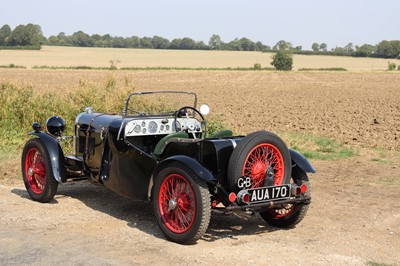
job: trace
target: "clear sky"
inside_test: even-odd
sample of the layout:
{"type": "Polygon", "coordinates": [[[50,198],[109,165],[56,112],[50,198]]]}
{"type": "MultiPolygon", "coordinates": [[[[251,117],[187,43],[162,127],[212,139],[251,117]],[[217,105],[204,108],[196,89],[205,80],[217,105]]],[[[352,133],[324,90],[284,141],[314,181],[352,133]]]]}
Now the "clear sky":
{"type": "Polygon", "coordinates": [[[64,32],[68,35],[80,30],[90,35],[96,33],[103,35],[108,33],[113,36],[129,37],[134,35],[142,37],[158,35],[169,39],[187,37],[208,43],[209,38],[214,34],[219,34],[224,42],[228,42],[236,38],[246,37],[254,41],[260,41],[267,45],[273,46],[280,40],[290,41],[295,46],[302,45],[304,50],[310,49],[313,42],[326,43],[329,50],[337,46],[343,47],[351,41],[354,45],[371,44],[376,44],[383,40],[400,40],[400,0],[331,0],[327,1],[295,0],[278,1],[258,0],[203,0],[199,1],[183,0],[144,0],[140,1],[104,0],[8,0],[1,3],[0,26],[7,24],[13,29],[18,25],[32,23],[40,25],[45,36],[56,35],[60,32],[64,32]]]}

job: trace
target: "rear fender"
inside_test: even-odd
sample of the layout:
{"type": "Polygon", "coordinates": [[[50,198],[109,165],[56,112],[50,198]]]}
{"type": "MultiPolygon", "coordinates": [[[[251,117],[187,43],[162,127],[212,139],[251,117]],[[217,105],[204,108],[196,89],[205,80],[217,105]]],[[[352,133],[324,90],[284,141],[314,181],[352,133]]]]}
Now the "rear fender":
{"type": "Polygon", "coordinates": [[[32,135],[38,138],[42,141],[46,148],[49,154],[50,158],[51,165],[54,177],[59,183],[65,182],[67,178],[67,173],[65,165],[65,158],[61,147],[57,140],[53,138],[53,137],[46,133],[41,131],[37,131],[39,132],[32,132],[28,135],[32,135]]]}
{"type": "Polygon", "coordinates": [[[196,160],[190,157],[182,155],[177,155],[168,158],[160,162],[156,167],[153,172],[152,177],[149,184],[149,188],[148,192],[150,198],[153,184],[153,180],[155,176],[157,176],[159,172],[163,169],[169,164],[174,162],[178,162],[182,164],[193,171],[198,177],[208,183],[214,184],[217,180],[207,168],[206,168],[196,160]]]}
{"type": "Polygon", "coordinates": [[[289,149],[292,161],[292,164],[297,166],[302,170],[307,173],[315,173],[316,171],[314,167],[311,164],[306,158],[306,157],[299,153],[293,150],[289,149]]]}

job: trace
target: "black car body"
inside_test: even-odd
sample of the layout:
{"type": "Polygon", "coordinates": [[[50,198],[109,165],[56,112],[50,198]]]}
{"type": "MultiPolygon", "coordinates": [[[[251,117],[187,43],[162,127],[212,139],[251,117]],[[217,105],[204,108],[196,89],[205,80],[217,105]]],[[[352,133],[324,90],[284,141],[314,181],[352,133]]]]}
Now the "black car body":
{"type": "Polygon", "coordinates": [[[49,118],[46,124],[47,132],[42,131],[38,123],[33,124],[34,131],[30,133],[34,137],[25,145],[22,157],[22,170],[24,182],[28,192],[33,199],[40,202],[48,202],[55,196],[58,184],[73,180],[88,179],[92,182],[98,183],[123,196],[135,199],[153,201],[155,215],[162,231],[169,240],[180,243],[194,242],[202,236],[207,229],[212,210],[220,212],[245,211],[258,212],[265,221],[272,225],[280,227],[292,227],[304,218],[311,200],[307,172],[316,172],[305,157],[293,150],[289,150],[281,139],[275,134],[265,131],[258,131],[245,136],[232,136],[231,130],[222,130],[207,137],[207,124],[202,113],[196,109],[197,97],[194,93],[186,92],[165,91],[155,92],[133,93],[127,97],[124,111],[120,114],[94,113],[91,107],[76,116],[73,154],[66,156],[60,145],[65,124],[62,118],[55,116],[49,118]],[[181,106],[178,110],[149,112],[149,105],[140,99],[147,95],[175,95],[193,97],[194,104],[181,106]],[[142,111],[137,111],[136,106],[148,106],[142,111]]]}

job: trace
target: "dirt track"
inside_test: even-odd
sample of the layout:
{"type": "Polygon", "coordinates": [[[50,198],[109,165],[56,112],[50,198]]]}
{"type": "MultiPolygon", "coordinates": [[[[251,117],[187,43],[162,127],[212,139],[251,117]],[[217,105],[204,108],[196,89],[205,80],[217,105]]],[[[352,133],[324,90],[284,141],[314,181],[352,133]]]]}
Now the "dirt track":
{"type": "Polygon", "coordinates": [[[230,265],[258,264],[269,265],[363,265],[368,261],[382,262],[400,265],[400,217],[399,186],[385,185],[385,179],[397,175],[400,168],[399,162],[390,164],[371,163],[367,160],[341,160],[340,163],[319,161],[313,162],[318,170],[318,174],[311,176],[312,183],[313,201],[305,220],[292,230],[279,230],[264,223],[257,215],[241,217],[236,215],[213,214],[210,226],[204,238],[195,245],[183,246],[166,241],[158,228],[149,203],[132,201],[118,196],[101,187],[84,182],[70,183],[60,186],[58,194],[50,204],[40,204],[30,200],[21,181],[2,181],[0,187],[0,265],[20,265],[24,264],[45,265],[65,264],[84,265],[130,265],[159,264],[164,265],[213,264],[222,263],[230,265]]]}
{"type": "MultiPolygon", "coordinates": [[[[400,100],[400,75],[383,73],[293,73],[178,71],[150,71],[126,73],[121,71],[113,73],[121,81],[127,76],[134,81],[137,90],[175,89],[196,91],[199,95],[200,102],[207,102],[213,112],[224,113],[223,120],[236,131],[246,133],[261,128],[278,132],[295,131],[331,137],[359,150],[359,155],[349,159],[333,161],[312,161],[318,172],[311,176],[313,201],[305,220],[292,230],[278,230],[267,225],[257,216],[246,217],[213,215],[209,229],[205,237],[192,246],[182,246],[166,241],[158,228],[148,203],[136,202],[122,198],[102,188],[85,183],[66,184],[59,187],[59,193],[51,204],[39,204],[29,199],[20,178],[19,159],[9,162],[9,167],[0,164],[0,265],[52,265],[56,264],[99,265],[166,264],[170,265],[207,264],[320,265],[364,265],[368,261],[400,265],[400,155],[400,100]],[[384,149],[394,149],[398,152],[389,152],[384,149]]],[[[100,84],[109,73],[94,71],[39,71],[15,70],[2,72],[2,78],[11,82],[22,83],[29,80],[39,88],[42,81],[45,86],[61,90],[74,88],[81,78],[100,84]]]]}

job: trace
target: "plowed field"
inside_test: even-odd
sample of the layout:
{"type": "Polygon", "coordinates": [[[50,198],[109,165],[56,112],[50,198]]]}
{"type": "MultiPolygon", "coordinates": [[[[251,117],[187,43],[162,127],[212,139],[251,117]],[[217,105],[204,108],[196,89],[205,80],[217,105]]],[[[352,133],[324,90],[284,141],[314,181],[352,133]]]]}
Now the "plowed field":
{"type": "Polygon", "coordinates": [[[382,148],[400,151],[400,75],[396,73],[320,73],[305,73],[299,72],[283,73],[264,71],[138,71],[132,72],[120,71],[28,70],[0,70],[0,82],[8,81],[23,85],[29,85],[39,90],[57,90],[62,91],[76,89],[80,80],[99,85],[110,76],[114,76],[121,85],[128,81],[134,84],[134,91],[153,90],[188,90],[198,93],[200,102],[209,104],[212,112],[222,114],[226,125],[239,133],[246,133],[259,129],[263,129],[279,132],[300,132],[330,137],[350,145],[382,148]]]}

